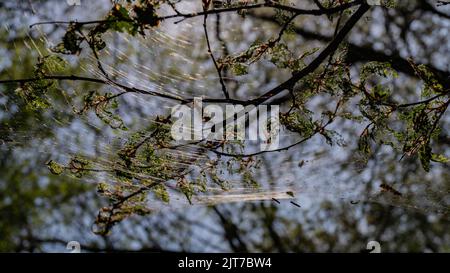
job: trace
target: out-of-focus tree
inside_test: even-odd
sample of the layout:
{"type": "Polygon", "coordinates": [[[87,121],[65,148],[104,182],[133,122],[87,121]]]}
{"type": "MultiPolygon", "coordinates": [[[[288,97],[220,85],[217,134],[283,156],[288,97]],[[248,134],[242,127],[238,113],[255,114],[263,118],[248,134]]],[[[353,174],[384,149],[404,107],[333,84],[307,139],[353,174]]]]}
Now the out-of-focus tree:
{"type": "Polygon", "coordinates": [[[2,210],[9,219],[18,219],[16,224],[2,223],[2,233],[12,240],[5,241],[3,249],[34,250],[36,246],[65,243],[63,239],[41,238],[32,231],[40,225],[29,218],[50,219],[49,215],[41,213],[36,203],[49,207],[81,198],[75,205],[87,204],[90,212],[97,204],[90,188],[73,180],[97,183],[97,193],[110,202],[98,212],[93,230],[104,241],[86,240],[87,250],[96,251],[132,248],[144,250],[205,250],[262,251],[360,251],[371,238],[383,241],[387,251],[448,251],[448,134],[449,76],[448,65],[443,58],[448,50],[442,40],[446,36],[437,30],[429,35],[428,30],[443,29],[449,17],[443,7],[427,1],[385,1],[382,6],[370,6],[364,1],[313,1],[309,2],[263,1],[213,2],[205,0],[196,4],[188,1],[114,1],[106,15],[97,19],[40,22],[32,27],[65,27],[54,45],[36,45],[37,37],[14,35],[15,43],[3,41],[12,63],[1,72],[5,110],[2,119],[2,139],[8,148],[4,148],[2,168],[18,170],[0,177],[5,187],[2,210]],[[191,105],[201,95],[204,103],[254,105],[282,105],[280,120],[284,137],[280,142],[281,148],[268,151],[255,151],[255,146],[245,142],[201,140],[180,145],[171,138],[172,117],[160,108],[148,114],[145,107],[159,105],[191,105]],[[154,213],[155,207],[171,206],[181,194],[190,203],[219,203],[242,186],[245,200],[261,193],[265,202],[223,205],[203,210],[212,217],[199,223],[193,212],[188,218],[178,211],[154,213]],[[79,142],[61,141],[61,151],[44,160],[30,151],[30,141],[42,143],[61,134],[61,128],[88,132],[99,138],[113,139],[106,144],[81,138],[79,142]],[[352,197],[340,202],[324,200],[310,206],[280,203],[274,192],[288,198],[330,190],[334,200],[348,194],[339,191],[350,183],[352,197]],[[174,24],[189,24],[195,40],[186,42],[188,49],[178,45],[178,52],[155,44],[170,40],[170,29],[174,24]],[[303,175],[313,175],[318,170],[327,175],[317,191],[305,189],[313,180],[300,181],[303,175]],[[136,70],[121,67],[132,58],[120,51],[130,45],[138,61],[136,70]],[[199,230],[219,241],[216,245],[200,236],[179,236],[199,230]],[[164,74],[146,75],[145,69],[154,65],[164,74]],[[173,221],[181,227],[171,231],[165,230],[173,221]],[[45,160],[48,170],[36,168],[45,160]],[[295,179],[284,185],[288,173],[295,179]],[[159,53],[148,58],[147,49],[159,53]],[[133,77],[150,85],[131,82],[133,77]],[[115,43],[118,38],[124,39],[128,44],[115,43]],[[114,236],[119,243],[112,243],[108,236],[114,236]],[[238,21],[243,23],[242,28],[232,23],[238,21]],[[150,225],[163,226],[151,231],[150,225]],[[123,241],[133,242],[136,246],[126,245],[123,241]],[[26,247],[17,238],[25,239],[26,247]],[[323,153],[331,156],[324,161],[323,153]]]}

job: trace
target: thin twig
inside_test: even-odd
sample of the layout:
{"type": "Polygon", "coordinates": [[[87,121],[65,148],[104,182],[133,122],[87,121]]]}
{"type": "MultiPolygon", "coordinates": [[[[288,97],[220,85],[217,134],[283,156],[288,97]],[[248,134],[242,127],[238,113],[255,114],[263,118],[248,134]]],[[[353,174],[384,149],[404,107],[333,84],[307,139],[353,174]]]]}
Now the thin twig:
{"type": "Polygon", "coordinates": [[[207,27],[207,19],[208,15],[206,12],[207,7],[204,7],[205,15],[204,13],[203,27],[209,55],[215,66],[219,79],[221,85],[222,91],[226,99],[230,99],[229,94],[225,83],[223,79],[221,69],[218,64],[216,60],[212,51],[209,37],[207,27]]]}

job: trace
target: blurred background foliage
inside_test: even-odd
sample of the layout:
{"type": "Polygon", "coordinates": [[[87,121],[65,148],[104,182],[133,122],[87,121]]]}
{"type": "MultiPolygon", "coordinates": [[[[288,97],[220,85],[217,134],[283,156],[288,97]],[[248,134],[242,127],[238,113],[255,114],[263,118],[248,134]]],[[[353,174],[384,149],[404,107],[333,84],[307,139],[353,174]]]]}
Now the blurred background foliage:
{"type": "MultiPolygon", "coordinates": [[[[107,204],[107,200],[97,195],[95,181],[53,175],[45,165],[51,159],[64,161],[81,150],[96,156],[108,156],[107,145],[116,133],[93,115],[80,116],[74,114],[63,94],[56,91],[51,97],[53,107],[40,111],[28,108],[16,92],[17,84],[0,85],[0,252],[64,252],[67,242],[75,240],[81,243],[82,251],[102,252],[119,251],[340,252],[358,252],[364,250],[368,241],[376,240],[381,243],[383,252],[450,252],[450,241],[448,209],[450,205],[450,175],[448,163],[436,165],[429,174],[423,170],[419,159],[406,157],[399,162],[400,153],[391,149],[377,148],[362,168],[355,156],[362,127],[347,126],[344,122],[336,124],[346,142],[345,147],[326,146],[323,140],[309,142],[308,147],[301,147],[282,153],[261,155],[261,171],[255,174],[255,179],[276,188],[284,183],[300,184],[299,208],[286,201],[276,202],[272,200],[221,204],[205,206],[183,204],[175,207],[165,206],[147,216],[133,216],[118,224],[108,236],[95,235],[92,231],[98,208],[107,204]],[[393,185],[404,195],[403,199],[377,194],[382,183],[393,185]]],[[[436,1],[428,0],[398,1],[395,8],[374,7],[352,32],[348,44],[348,58],[358,67],[368,61],[392,61],[400,76],[387,83],[399,98],[415,98],[420,80],[405,65],[410,55],[415,60],[450,76],[448,33],[450,21],[450,8],[436,6],[436,1]]],[[[160,29],[152,31],[147,40],[116,34],[106,36],[111,47],[101,56],[109,66],[115,68],[115,77],[124,78],[138,86],[150,86],[185,94],[206,93],[217,87],[217,77],[206,53],[205,44],[197,42],[202,39],[201,20],[182,22],[175,32],[173,22],[163,22],[160,29]],[[182,77],[189,73],[191,81],[182,77]]],[[[49,43],[56,44],[64,34],[65,26],[47,25],[29,29],[31,23],[59,19],[93,20],[105,15],[111,7],[110,1],[82,2],[82,6],[70,6],[64,1],[12,1],[0,0],[0,79],[31,78],[38,59],[47,53],[49,43]],[[87,15],[86,10],[95,11],[87,15]]],[[[219,49],[227,41],[226,51],[237,52],[244,50],[254,41],[264,41],[278,32],[279,26],[270,11],[248,13],[244,18],[233,13],[210,18],[222,32],[212,45],[219,49]]],[[[323,46],[332,36],[336,19],[324,17],[303,18],[297,20],[284,40],[290,47],[305,50],[323,46]]],[[[287,72],[263,61],[250,68],[247,75],[231,77],[228,83],[232,96],[243,98],[257,95],[257,91],[281,81],[287,72]]],[[[166,113],[157,99],[150,101],[144,97],[120,98],[119,110],[130,131],[140,128],[156,114],[166,113]]],[[[96,65],[91,56],[82,53],[78,59],[67,57],[69,74],[94,73],[96,65]]],[[[448,114],[441,121],[442,129],[432,148],[449,157],[448,114]]],[[[99,88],[95,83],[72,84],[63,81],[60,87],[75,94],[99,88]]],[[[317,110],[330,108],[324,96],[314,106],[317,110]]],[[[289,1],[299,6],[314,7],[314,1],[289,1]]],[[[79,101],[70,102],[81,106],[79,101]]]]}

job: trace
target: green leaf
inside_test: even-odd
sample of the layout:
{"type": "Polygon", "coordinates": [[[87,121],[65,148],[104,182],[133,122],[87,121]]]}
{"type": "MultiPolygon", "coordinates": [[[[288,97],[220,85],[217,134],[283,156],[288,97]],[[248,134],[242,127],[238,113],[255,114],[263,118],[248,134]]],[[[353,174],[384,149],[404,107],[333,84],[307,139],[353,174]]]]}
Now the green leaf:
{"type": "Polygon", "coordinates": [[[232,65],[231,70],[232,68],[232,73],[236,75],[236,76],[240,76],[248,74],[248,66],[244,64],[240,63],[236,63],[232,65]]]}
{"type": "Polygon", "coordinates": [[[178,181],[177,186],[180,190],[186,197],[187,198],[189,203],[192,204],[192,197],[195,192],[194,189],[193,185],[183,178],[178,181]]]}
{"type": "Polygon", "coordinates": [[[60,175],[64,170],[64,166],[52,160],[46,163],[46,164],[51,173],[55,174],[56,175],[60,175]]]}
{"type": "Polygon", "coordinates": [[[432,161],[442,163],[446,163],[450,162],[450,159],[443,155],[439,154],[437,154],[433,153],[431,159],[432,161]]]}
{"type": "Polygon", "coordinates": [[[76,156],[72,158],[67,167],[70,171],[75,177],[80,178],[84,175],[86,175],[89,171],[88,169],[90,165],[90,161],[87,160],[79,157],[77,156],[76,156]]]}
{"type": "Polygon", "coordinates": [[[51,49],[54,52],[64,54],[73,55],[77,55],[82,51],[81,44],[82,43],[84,39],[78,31],[79,31],[79,25],[76,23],[71,23],[68,27],[66,32],[63,38],[61,43],[51,49]]]}
{"type": "Polygon", "coordinates": [[[153,192],[155,193],[156,197],[163,201],[163,202],[168,203],[170,202],[170,197],[168,192],[166,188],[163,184],[159,184],[153,187],[153,192]]]}
{"type": "Polygon", "coordinates": [[[14,91],[27,103],[27,107],[33,110],[47,109],[51,106],[44,94],[46,91],[43,84],[41,84],[45,81],[37,81],[33,83],[27,83],[20,87],[14,91]]]}
{"type": "Polygon", "coordinates": [[[396,71],[392,69],[391,65],[390,63],[382,62],[369,62],[362,67],[360,74],[361,82],[365,82],[370,76],[377,75],[386,78],[391,77],[395,78],[399,76],[398,75],[396,71]]]}
{"type": "Polygon", "coordinates": [[[423,80],[424,86],[422,91],[422,95],[423,97],[427,97],[431,95],[436,93],[440,93],[444,92],[444,89],[442,85],[439,81],[437,76],[425,65],[422,64],[420,65],[415,64],[412,60],[413,59],[409,59],[408,61],[413,68],[416,74],[423,80]]]}
{"type": "Polygon", "coordinates": [[[425,171],[428,172],[430,171],[430,163],[432,156],[432,150],[428,143],[427,145],[424,145],[420,148],[419,155],[422,166],[425,171]]]}
{"type": "Polygon", "coordinates": [[[119,29],[129,23],[133,23],[128,10],[123,6],[119,4],[115,4],[111,10],[107,18],[106,19],[108,22],[108,28],[121,31],[121,29],[119,29]]]}

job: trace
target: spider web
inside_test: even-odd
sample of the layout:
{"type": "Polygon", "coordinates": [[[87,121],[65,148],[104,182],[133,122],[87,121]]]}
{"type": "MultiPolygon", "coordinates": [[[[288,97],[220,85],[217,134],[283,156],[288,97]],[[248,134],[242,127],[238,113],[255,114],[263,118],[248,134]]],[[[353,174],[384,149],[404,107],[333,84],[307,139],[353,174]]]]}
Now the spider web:
{"type": "MultiPolygon", "coordinates": [[[[375,166],[368,166],[362,171],[344,171],[341,166],[352,164],[344,148],[324,148],[323,140],[313,139],[305,146],[296,147],[284,153],[271,153],[261,156],[266,165],[254,174],[260,185],[259,189],[240,187],[240,181],[229,181],[232,186],[228,191],[211,186],[207,194],[192,197],[194,206],[206,206],[234,202],[266,201],[305,207],[309,204],[330,200],[334,202],[373,202],[428,212],[448,214],[450,206],[448,182],[433,183],[433,179],[429,179],[418,185],[410,185],[401,196],[383,191],[368,180],[368,174],[375,166]]],[[[218,96],[218,78],[202,44],[201,19],[194,18],[175,25],[170,21],[164,22],[160,28],[148,32],[145,37],[131,37],[125,34],[105,34],[108,47],[99,54],[105,69],[116,81],[131,87],[179,96],[191,96],[203,94],[218,96]]],[[[113,130],[104,125],[92,112],[69,121],[63,117],[73,113],[74,104],[67,104],[53,110],[57,113],[48,119],[36,120],[38,129],[8,132],[9,140],[3,140],[2,145],[14,149],[18,157],[30,146],[41,153],[67,161],[71,155],[81,154],[93,160],[96,168],[112,165],[117,150],[126,142],[130,133],[153,124],[155,115],[166,115],[177,102],[136,94],[128,94],[121,99],[118,111],[129,128],[128,132],[113,130]],[[35,138],[41,127],[55,132],[53,137],[42,139],[35,138]]],[[[230,52],[239,52],[246,48],[258,35],[270,38],[271,29],[235,19],[236,23],[227,23],[227,38],[231,39],[230,52]],[[242,39],[242,34],[250,33],[246,39],[242,39]]],[[[30,34],[25,46],[43,56],[48,54],[36,45],[43,42],[50,48],[57,43],[61,35],[48,35],[49,26],[39,26],[32,29],[30,33],[39,33],[35,36],[30,34]]],[[[253,92],[250,86],[261,79],[258,69],[277,70],[262,61],[245,76],[228,78],[238,83],[234,94],[240,95],[253,92]]],[[[83,73],[98,78],[104,78],[91,54],[83,54],[78,58],[67,57],[67,61],[72,65],[78,65],[83,73]]],[[[155,210],[183,208],[190,205],[180,193],[173,190],[170,205],[151,198],[150,207],[155,210]]],[[[196,152],[196,145],[189,145],[173,153],[191,153],[194,167],[198,167],[208,157],[208,153],[196,152]]],[[[85,183],[96,183],[100,181],[115,181],[113,174],[95,173],[81,180],[85,183]]],[[[82,97],[85,91],[75,84],[68,84],[68,91],[74,97],[82,97]]],[[[296,137],[283,131],[283,142],[291,142],[296,137]]],[[[106,86],[102,90],[110,92],[119,92],[115,86],[106,86]]],[[[71,14],[76,18],[80,17],[81,8],[75,8],[71,14]]],[[[439,178],[446,170],[438,169],[432,175],[439,178]]],[[[216,41],[212,46],[220,52],[221,44],[216,41]]],[[[46,19],[36,15],[30,23],[46,19]]],[[[236,15],[229,15],[227,22],[232,22],[236,15]]],[[[283,72],[275,73],[272,77],[283,76],[283,72]]],[[[212,17],[210,26],[212,34],[214,22],[212,17]]],[[[173,162],[185,168],[182,162],[173,162]]]]}

